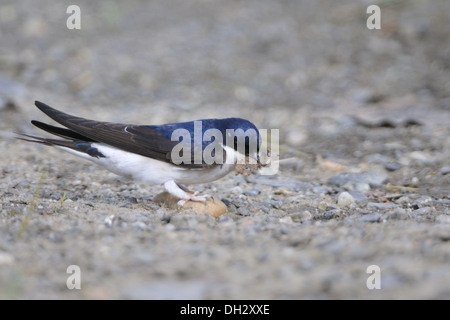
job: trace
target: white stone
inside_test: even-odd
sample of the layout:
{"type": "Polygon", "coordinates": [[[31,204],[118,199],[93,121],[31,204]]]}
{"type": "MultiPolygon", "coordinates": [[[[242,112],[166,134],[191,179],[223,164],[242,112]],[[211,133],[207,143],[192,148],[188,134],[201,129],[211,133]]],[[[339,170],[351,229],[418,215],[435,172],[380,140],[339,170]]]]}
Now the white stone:
{"type": "Polygon", "coordinates": [[[355,203],[355,199],[354,198],[350,193],[346,192],[343,192],[339,195],[337,203],[339,207],[345,207],[355,203]]]}

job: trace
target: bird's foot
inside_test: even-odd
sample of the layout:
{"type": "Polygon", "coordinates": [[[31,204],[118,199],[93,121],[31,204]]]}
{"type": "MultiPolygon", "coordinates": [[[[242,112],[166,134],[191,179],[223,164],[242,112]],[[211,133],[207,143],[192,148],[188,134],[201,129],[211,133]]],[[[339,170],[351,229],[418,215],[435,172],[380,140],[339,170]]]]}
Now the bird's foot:
{"type": "Polygon", "coordinates": [[[197,191],[192,194],[186,193],[186,198],[180,200],[177,204],[182,207],[183,206],[189,201],[202,202],[206,202],[208,198],[211,198],[211,196],[206,194],[204,195],[196,195],[200,192],[197,191]]]}

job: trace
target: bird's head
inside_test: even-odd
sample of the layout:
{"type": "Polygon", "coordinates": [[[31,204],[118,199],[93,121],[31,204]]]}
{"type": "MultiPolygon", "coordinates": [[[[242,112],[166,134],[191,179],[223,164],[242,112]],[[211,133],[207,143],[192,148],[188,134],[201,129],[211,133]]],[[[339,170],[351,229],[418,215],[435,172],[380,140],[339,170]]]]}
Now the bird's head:
{"type": "Polygon", "coordinates": [[[261,144],[261,138],[257,127],[251,122],[245,119],[239,118],[228,118],[226,119],[222,119],[220,125],[220,130],[222,131],[224,139],[223,144],[228,148],[232,148],[240,156],[247,157],[253,159],[255,163],[259,163],[259,152],[261,144]]]}

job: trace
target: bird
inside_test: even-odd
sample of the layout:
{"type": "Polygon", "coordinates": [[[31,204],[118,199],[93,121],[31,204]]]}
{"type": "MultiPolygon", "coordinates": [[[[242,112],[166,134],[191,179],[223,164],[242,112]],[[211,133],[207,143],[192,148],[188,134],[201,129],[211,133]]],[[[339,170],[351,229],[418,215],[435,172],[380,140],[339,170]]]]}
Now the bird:
{"type": "Polygon", "coordinates": [[[241,118],[203,119],[191,121],[156,125],[138,125],[91,120],[71,115],[53,108],[39,101],[35,101],[35,106],[52,119],[64,127],[59,127],[35,120],[30,121],[35,126],[62,139],[47,138],[21,133],[19,139],[51,146],[64,150],[82,158],[90,160],[114,173],[148,185],[163,185],[167,192],[179,199],[178,205],[183,206],[187,201],[204,202],[212,196],[190,192],[184,185],[207,183],[220,179],[235,169],[236,163],[245,163],[260,164],[259,154],[261,139],[257,128],[251,121],[241,118]]]}

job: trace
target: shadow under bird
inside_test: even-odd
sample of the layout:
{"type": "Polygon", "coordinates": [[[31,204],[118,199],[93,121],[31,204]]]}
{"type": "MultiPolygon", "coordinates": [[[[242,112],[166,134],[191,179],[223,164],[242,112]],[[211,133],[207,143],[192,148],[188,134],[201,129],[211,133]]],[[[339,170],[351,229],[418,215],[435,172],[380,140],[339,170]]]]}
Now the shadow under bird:
{"type": "Polygon", "coordinates": [[[58,127],[34,120],[30,122],[38,128],[64,139],[52,139],[23,134],[22,140],[53,146],[94,162],[119,175],[126,176],[143,183],[150,185],[163,185],[169,193],[180,199],[179,205],[183,205],[187,201],[199,201],[204,202],[208,196],[190,192],[182,185],[187,184],[198,184],[211,182],[225,176],[234,169],[238,159],[253,159],[254,163],[260,163],[258,154],[261,141],[258,130],[254,124],[247,120],[239,118],[213,119],[206,119],[194,121],[156,125],[137,125],[96,121],[74,116],[55,109],[39,101],[35,101],[35,106],[52,119],[66,128],[58,127]],[[196,151],[202,152],[211,148],[212,142],[223,150],[215,150],[211,153],[219,151],[224,161],[208,162],[203,156],[200,161],[196,158],[196,151]],[[171,151],[182,143],[191,152],[183,154],[186,161],[181,162],[173,156],[180,153],[171,151]],[[208,139],[202,139],[212,129],[222,137],[222,141],[215,141],[218,136],[208,139]],[[173,139],[175,129],[188,134],[186,139],[173,139]],[[201,134],[200,140],[195,140],[195,134],[201,134]],[[248,135],[249,128],[255,135],[248,135]],[[201,123],[201,131],[195,126],[201,123]]]}

